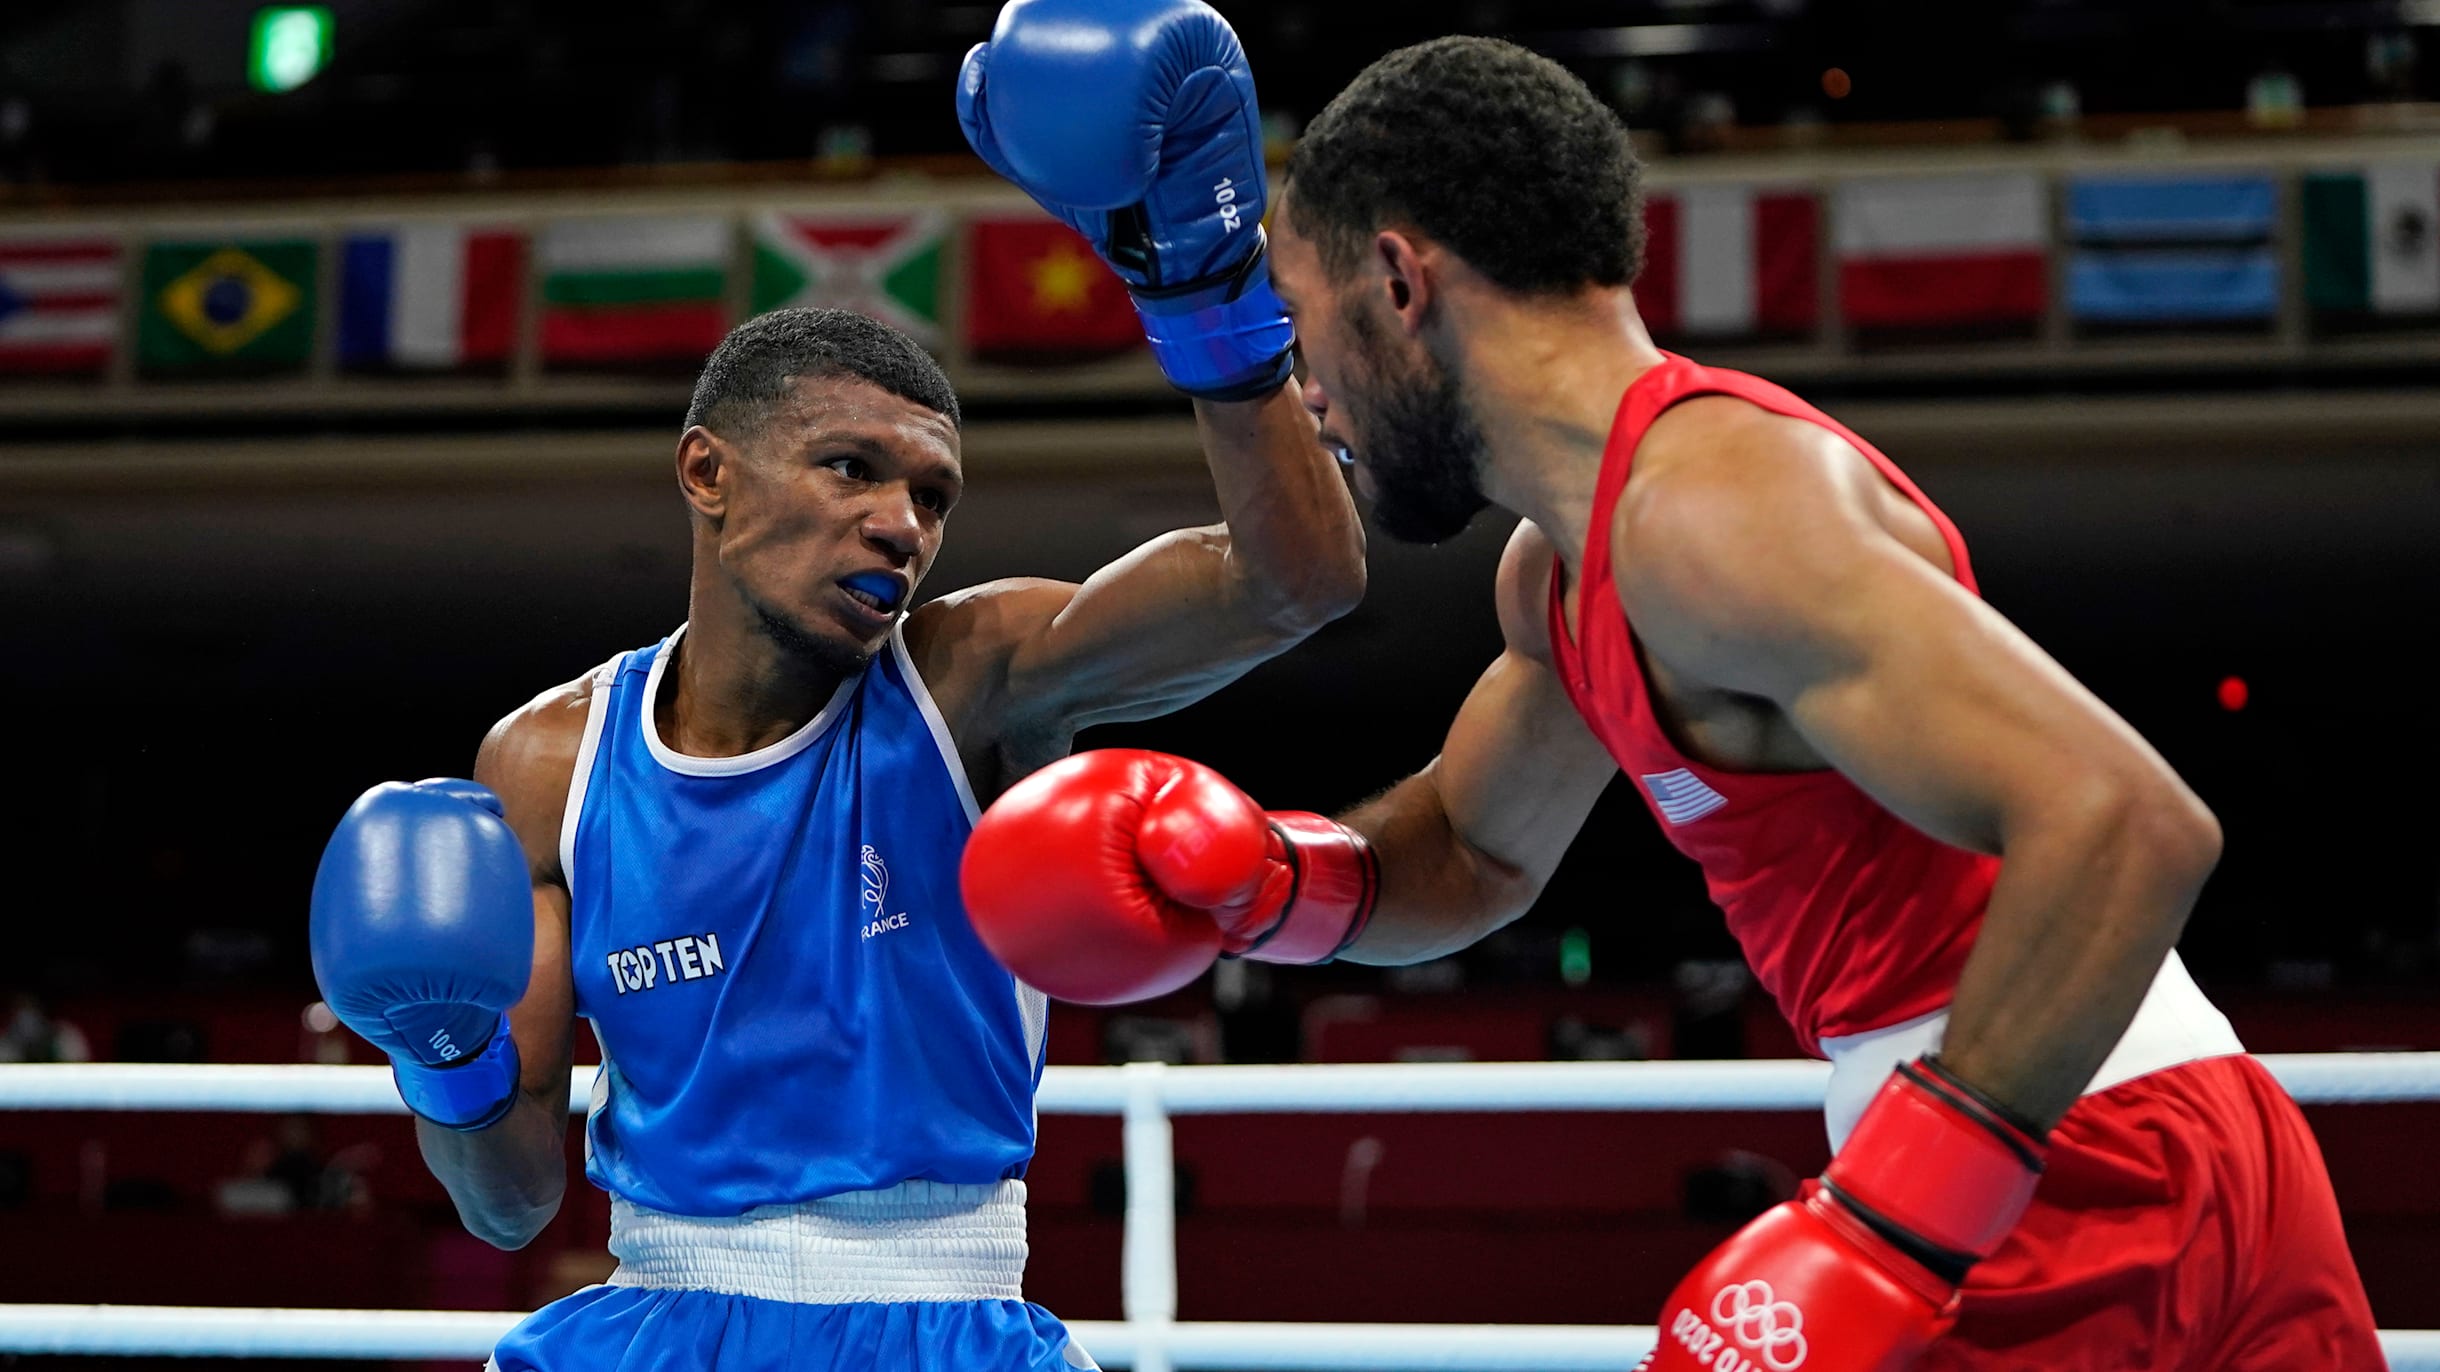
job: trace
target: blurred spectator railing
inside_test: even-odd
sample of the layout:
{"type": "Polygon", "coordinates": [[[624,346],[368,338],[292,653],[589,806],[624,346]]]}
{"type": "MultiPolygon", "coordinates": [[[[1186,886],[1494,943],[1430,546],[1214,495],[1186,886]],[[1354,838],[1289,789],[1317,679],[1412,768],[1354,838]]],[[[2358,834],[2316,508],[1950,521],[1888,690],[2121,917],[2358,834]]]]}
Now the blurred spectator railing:
{"type": "MultiPolygon", "coordinates": [[[[669,410],[728,324],[780,304],[859,308],[910,331],[939,353],[964,395],[979,401],[1132,401],[1164,395],[1123,291],[1080,242],[996,180],[914,176],[821,187],[764,183],[0,212],[0,418],[69,424],[154,415],[669,410]]],[[[1860,151],[1654,164],[1640,304],[1662,342],[1784,378],[2372,370],[2440,363],[2440,136],[2298,138],[2172,147],[2071,145],[1860,151]]]]}

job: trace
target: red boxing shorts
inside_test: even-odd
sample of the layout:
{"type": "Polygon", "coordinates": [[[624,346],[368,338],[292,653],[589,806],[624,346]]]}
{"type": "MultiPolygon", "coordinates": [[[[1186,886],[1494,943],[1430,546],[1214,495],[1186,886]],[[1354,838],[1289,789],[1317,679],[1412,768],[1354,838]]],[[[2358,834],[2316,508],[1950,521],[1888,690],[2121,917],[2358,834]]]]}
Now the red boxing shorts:
{"type": "Polygon", "coordinates": [[[1920,1372],[2376,1372],[2387,1367],[2318,1147],[2297,1107],[2258,1061],[2226,1055],[2163,1069],[2083,1098],[2064,1118],[2052,1138],[2049,1165],[2025,1218],[1996,1253],[1969,1274],[1958,1324],[1915,1365],[1920,1372]]]}

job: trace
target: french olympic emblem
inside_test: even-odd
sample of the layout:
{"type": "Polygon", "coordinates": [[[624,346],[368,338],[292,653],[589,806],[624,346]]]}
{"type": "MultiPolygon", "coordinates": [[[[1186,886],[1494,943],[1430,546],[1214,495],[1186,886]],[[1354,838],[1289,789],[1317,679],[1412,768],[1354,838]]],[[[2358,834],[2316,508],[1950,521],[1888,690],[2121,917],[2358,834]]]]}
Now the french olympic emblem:
{"type": "Polygon", "coordinates": [[[1801,1309],[1789,1301],[1776,1299],[1772,1288],[1766,1281],[1755,1279],[1722,1288],[1715,1297],[1710,1312],[1715,1323],[1727,1328],[1738,1344],[1756,1351],[1763,1363],[1775,1372],[1792,1372],[1803,1365],[1807,1352],[1801,1309]]]}
{"type": "Polygon", "coordinates": [[[861,902],[870,916],[879,914],[884,903],[889,882],[888,869],[873,846],[864,844],[861,848],[860,868],[861,902]]]}
{"type": "Polygon", "coordinates": [[[862,845],[860,853],[860,901],[858,922],[861,939],[866,940],[908,926],[910,916],[904,911],[893,914],[886,912],[885,902],[889,884],[889,872],[873,845],[862,845]]]}

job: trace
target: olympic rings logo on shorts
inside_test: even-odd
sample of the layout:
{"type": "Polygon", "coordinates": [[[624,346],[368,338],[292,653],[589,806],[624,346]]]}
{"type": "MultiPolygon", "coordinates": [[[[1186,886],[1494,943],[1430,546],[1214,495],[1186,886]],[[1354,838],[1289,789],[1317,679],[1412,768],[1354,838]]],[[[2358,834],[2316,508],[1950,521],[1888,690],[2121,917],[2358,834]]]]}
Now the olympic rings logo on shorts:
{"type": "Polygon", "coordinates": [[[1801,1309],[1792,1302],[1777,1299],[1771,1286],[1765,1280],[1755,1279],[1723,1287],[1714,1297],[1710,1312],[1714,1321],[1726,1327],[1738,1343],[1759,1353],[1761,1361],[1775,1372],[1795,1372],[1808,1356],[1801,1309]]]}

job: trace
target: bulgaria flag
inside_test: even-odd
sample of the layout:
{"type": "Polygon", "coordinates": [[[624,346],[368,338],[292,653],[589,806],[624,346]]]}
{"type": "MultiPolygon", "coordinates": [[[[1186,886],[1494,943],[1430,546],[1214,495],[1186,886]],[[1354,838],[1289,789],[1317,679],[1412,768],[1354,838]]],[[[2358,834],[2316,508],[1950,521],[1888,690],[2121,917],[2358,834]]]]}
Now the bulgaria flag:
{"type": "Polygon", "coordinates": [[[970,225],[967,342],[976,354],[997,360],[1051,362],[1080,360],[1128,351],[1144,345],[1143,330],[1124,283],[1096,256],[1088,242],[1064,224],[1038,218],[977,220],[970,225]]]}
{"type": "Polygon", "coordinates": [[[505,366],[515,345],[526,257],[525,237],[513,231],[440,223],[351,232],[342,243],[338,358],[344,368],[440,369],[505,366]]]}
{"type": "Polygon", "coordinates": [[[680,362],[697,365],[721,340],[727,330],[726,289],[731,233],[729,221],[714,217],[650,217],[559,221],[543,229],[537,254],[542,282],[541,349],[547,363],[625,365],[680,362]]]}
{"type": "Polygon", "coordinates": [[[2341,173],[2315,173],[2302,178],[2302,207],[2306,293],[2315,310],[2361,314],[2404,315],[2440,313],[2440,166],[2424,162],[2379,164],[2341,173]]]}
{"type": "Polygon", "coordinates": [[[2042,318],[2049,302],[2045,253],[2047,210],[2044,185],[2036,174],[2004,173],[1908,178],[1870,178],[1842,183],[1835,197],[1835,227],[1840,297],[1847,324],[1870,329],[2025,324],[2042,318]]]}
{"type": "Polygon", "coordinates": [[[1646,259],[1633,291],[1639,312],[1655,335],[1735,336],[1809,333],[1817,319],[1818,199],[1808,190],[1729,185],[1685,187],[1646,201],[1646,259]]]}
{"type": "Polygon", "coordinates": [[[123,251],[115,231],[100,228],[44,229],[0,234],[0,375],[96,373],[107,367],[119,337],[123,251]]]}
{"type": "Polygon", "coordinates": [[[853,310],[895,327],[929,347],[938,343],[940,314],[940,273],[949,220],[938,210],[891,216],[869,212],[819,215],[764,213],[754,219],[752,314],[787,307],[810,306],[853,310]]]}

